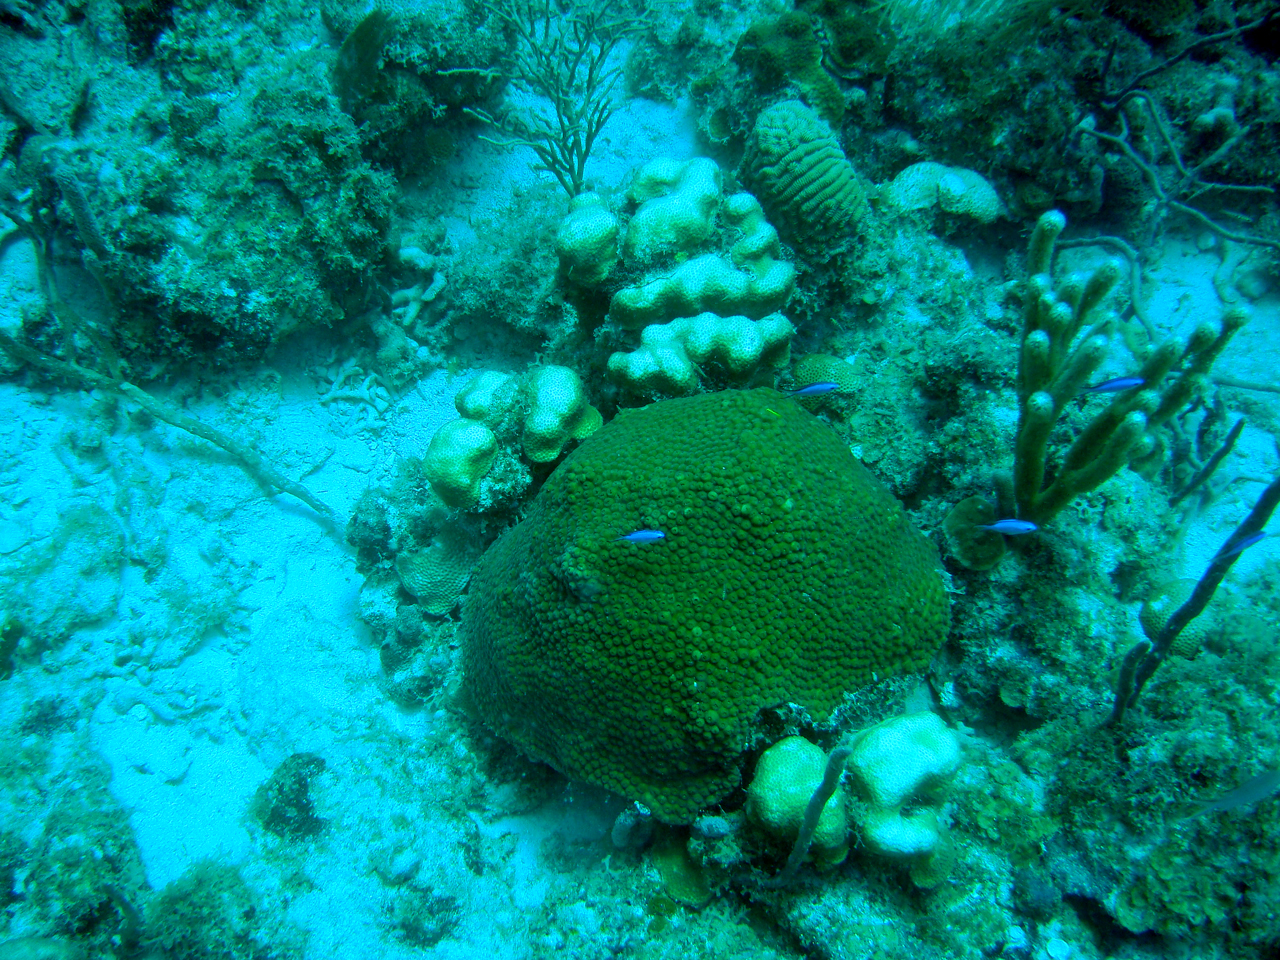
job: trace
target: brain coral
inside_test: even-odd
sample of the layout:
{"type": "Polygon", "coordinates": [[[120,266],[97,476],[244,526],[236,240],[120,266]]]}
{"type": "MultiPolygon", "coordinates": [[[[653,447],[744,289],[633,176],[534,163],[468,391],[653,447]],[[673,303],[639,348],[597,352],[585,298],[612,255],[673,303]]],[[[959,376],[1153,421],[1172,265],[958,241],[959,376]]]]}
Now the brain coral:
{"type": "Polygon", "coordinates": [[[786,229],[788,241],[802,246],[851,233],[868,208],[864,188],[830,128],[813,110],[796,100],[775,104],[761,113],[750,137],[741,170],[773,222],[786,229]]]}
{"type": "Polygon", "coordinates": [[[546,483],[523,520],[488,549],[474,575],[463,619],[464,693],[492,730],[573,778],[602,786],[647,805],[662,820],[686,823],[740,783],[740,766],[763,709],[792,702],[823,722],[847,692],[877,677],[924,666],[945,638],[949,612],[935,551],[909,523],[900,504],[854,459],[834,432],[777,391],[762,389],[706,394],[622,412],[568,457],[546,483]],[[639,544],[618,538],[641,529],[661,530],[665,539],[639,544]]]}

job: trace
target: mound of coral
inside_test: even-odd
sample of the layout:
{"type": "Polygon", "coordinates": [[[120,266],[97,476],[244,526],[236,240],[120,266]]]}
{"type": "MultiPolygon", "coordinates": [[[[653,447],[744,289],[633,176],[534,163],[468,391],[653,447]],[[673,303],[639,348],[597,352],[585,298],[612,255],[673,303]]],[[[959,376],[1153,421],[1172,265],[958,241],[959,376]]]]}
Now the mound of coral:
{"type": "Polygon", "coordinates": [[[501,736],[568,775],[643,802],[662,820],[686,823],[739,785],[744,751],[753,743],[762,711],[794,703],[816,722],[825,721],[846,693],[873,679],[924,666],[946,637],[948,606],[934,549],[910,524],[901,505],[855,460],[834,432],[787,397],[768,389],[699,395],[623,412],[571,454],[547,482],[523,519],[488,550],[474,575],[463,622],[466,695],[487,724],[501,736]],[[627,536],[641,530],[663,533],[636,541],[627,536]]]}

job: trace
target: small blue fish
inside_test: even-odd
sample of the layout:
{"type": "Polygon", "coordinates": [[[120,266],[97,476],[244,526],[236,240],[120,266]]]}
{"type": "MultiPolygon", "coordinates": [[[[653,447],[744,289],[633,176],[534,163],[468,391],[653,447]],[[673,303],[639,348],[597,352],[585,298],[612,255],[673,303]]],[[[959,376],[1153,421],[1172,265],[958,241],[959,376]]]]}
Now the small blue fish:
{"type": "Polygon", "coordinates": [[[1257,543],[1266,537],[1267,533],[1264,531],[1252,535],[1242,540],[1231,549],[1217,555],[1214,559],[1219,560],[1228,558],[1239,554],[1249,547],[1257,543]]]}
{"type": "Polygon", "coordinates": [[[632,543],[650,543],[665,539],[666,535],[663,531],[648,529],[642,529],[616,538],[616,541],[626,541],[632,543]]]}
{"type": "Polygon", "coordinates": [[[838,389],[839,385],[834,382],[818,382],[806,386],[788,393],[787,396],[794,397],[810,397],[824,394],[838,389]]]}
{"type": "Polygon", "coordinates": [[[1016,519],[1002,519],[990,524],[977,524],[978,529],[986,530],[1006,535],[1020,535],[1034,532],[1039,528],[1034,522],[1016,519]]]}
{"type": "Polygon", "coordinates": [[[1084,390],[1085,393],[1110,393],[1119,392],[1144,386],[1146,381],[1142,378],[1135,376],[1124,376],[1107,380],[1103,382],[1089,387],[1084,390]]]}

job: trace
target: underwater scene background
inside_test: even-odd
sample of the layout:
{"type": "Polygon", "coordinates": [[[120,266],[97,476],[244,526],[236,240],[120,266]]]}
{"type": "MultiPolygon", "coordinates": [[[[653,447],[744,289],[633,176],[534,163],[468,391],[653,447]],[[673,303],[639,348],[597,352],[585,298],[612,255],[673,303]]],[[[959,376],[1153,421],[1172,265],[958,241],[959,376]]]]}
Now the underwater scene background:
{"type": "Polygon", "coordinates": [[[1280,499],[1280,3],[1249,0],[692,0],[388,0],[371,5],[285,0],[0,0],[0,958],[833,958],[1234,958],[1280,958],[1280,561],[1271,514],[1280,499]]]}

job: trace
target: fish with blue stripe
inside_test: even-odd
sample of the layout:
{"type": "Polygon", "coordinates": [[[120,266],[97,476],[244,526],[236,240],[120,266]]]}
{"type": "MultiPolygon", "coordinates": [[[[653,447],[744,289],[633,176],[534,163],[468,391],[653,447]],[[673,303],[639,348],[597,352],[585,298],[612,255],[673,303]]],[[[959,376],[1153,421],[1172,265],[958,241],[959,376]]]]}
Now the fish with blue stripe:
{"type": "Polygon", "coordinates": [[[650,529],[642,529],[615,538],[615,542],[620,541],[625,541],[630,543],[645,544],[659,541],[665,539],[666,535],[663,531],[650,529]]]}
{"type": "Polygon", "coordinates": [[[1010,518],[998,520],[989,524],[978,524],[976,528],[1006,535],[1021,535],[1035,532],[1039,528],[1034,522],[1010,518]]]}
{"type": "Polygon", "coordinates": [[[839,384],[832,382],[817,382],[786,393],[790,397],[809,397],[822,395],[839,389],[839,384]]]}
{"type": "Polygon", "coordinates": [[[1240,554],[1245,550],[1261,541],[1268,536],[1267,532],[1263,531],[1254,534],[1241,540],[1232,548],[1219,553],[1214,559],[1219,560],[1225,559],[1240,554]]]}
{"type": "Polygon", "coordinates": [[[1083,392],[1088,394],[1097,393],[1115,393],[1137,388],[1144,386],[1146,381],[1142,377],[1132,376],[1124,376],[1113,378],[1086,388],[1083,392]]]}

